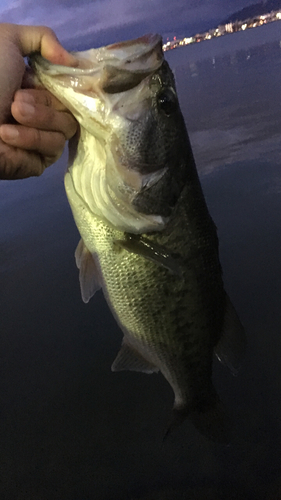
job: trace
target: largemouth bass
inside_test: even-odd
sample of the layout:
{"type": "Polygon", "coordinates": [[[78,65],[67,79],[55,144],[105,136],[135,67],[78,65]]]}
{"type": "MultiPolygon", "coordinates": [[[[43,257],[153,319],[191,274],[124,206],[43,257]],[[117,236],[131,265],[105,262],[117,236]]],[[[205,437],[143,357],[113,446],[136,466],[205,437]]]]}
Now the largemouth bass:
{"type": "Polygon", "coordinates": [[[178,101],[173,74],[163,56],[161,36],[148,35],[135,40],[75,53],[79,63],[77,68],[52,65],[37,54],[32,57],[32,65],[40,82],[72,112],[80,124],[80,136],[71,146],[71,159],[65,178],[65,188],[75,221],[81,236],[76,252],[76,261],[79,271],[82,298],[86,303],[100,287],[124,335],[122,346],[112,366],[112,371],[131,370],[151,373],[160,371],[173,389],[175,396],[171,428],[189,416],[199,430],[212,439],[224,439],[224,415],[219,398],[212,384],[213,353],[235,373],[238,369],[245,342],[243,328],[224,289],[219,259],[217,230],[208,211],[198,176],[187,132],[178,101]]]}

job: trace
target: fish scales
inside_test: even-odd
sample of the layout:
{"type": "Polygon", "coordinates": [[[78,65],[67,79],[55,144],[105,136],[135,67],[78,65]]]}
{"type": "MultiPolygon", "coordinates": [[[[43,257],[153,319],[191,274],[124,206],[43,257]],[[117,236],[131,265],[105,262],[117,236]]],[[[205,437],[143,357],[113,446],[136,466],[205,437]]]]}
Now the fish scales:
{"type": "Polygon", "coordinates": [[[65,177],[66,192],[82,239],[76,250],[76,261],[80,271],[80,282],[83,300],[87,303],[99,286],[124,334],[122,346],[112,366],[113,371],[126,369],[151,373],[160,371],[172,387],[175,398],[170,430],[189,416],[197,428],[211,439],[225,440],[225,414],[212,383],[213,353],[234,372],[238,370],[245,347],[244,330],[224,289],[219,258],[217,232],[206,205],[181,111],[178,103],[173,75],[167,63],[163,58],[161,38],[157,35],[149,35],[139,39],[75,54],[80,62],[76,69],[52,65],[38,55],[33,56],[32,64],[41,82],[73,112],[80,124],[80,136],[70,145],[72,159],[65,177]]]}

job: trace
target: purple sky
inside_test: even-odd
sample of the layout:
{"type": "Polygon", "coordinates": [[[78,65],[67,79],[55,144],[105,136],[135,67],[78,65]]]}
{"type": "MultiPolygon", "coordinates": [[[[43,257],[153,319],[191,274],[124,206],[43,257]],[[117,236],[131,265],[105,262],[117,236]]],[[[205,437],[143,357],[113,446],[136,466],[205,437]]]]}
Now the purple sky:
{"type": "Polygon", "coordinates": [[[74,48],[84,44],[91,46],[102,45],[123,39],[127,39],[142,35],[148,32],[157,32],[163,35],[164,40],[168,37],[184,35],[188,36],[215,26],[230,14],[242,8],[255,2],[255,0],[75,0],[0,0],[0,18],[2,22],[11,22],[23,24],[42,24],[47,25],[54,29],[61,41],[69,48],[74,48]]]}

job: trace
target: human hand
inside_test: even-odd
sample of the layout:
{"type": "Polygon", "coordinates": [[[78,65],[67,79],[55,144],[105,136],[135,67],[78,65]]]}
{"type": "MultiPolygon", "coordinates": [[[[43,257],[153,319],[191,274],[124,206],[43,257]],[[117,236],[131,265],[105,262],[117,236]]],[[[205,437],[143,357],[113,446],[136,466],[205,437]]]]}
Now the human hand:
{"type": "Polygon", "coordinates": [[[65,141],[75,134],[77,127],[77,122],[61,103],[46,90],[42,89],[21,89],[26,69],[23,57],[35,51],[40,51],[42,56],[54,63],[72,66],[76,66],[76,59],[64,49],[58,42],[54,33],[49,28],[13,25],[9,24],[0,24],[0,179],[16,179],[39,175],[60,157],[64,147],[65,141]]]}

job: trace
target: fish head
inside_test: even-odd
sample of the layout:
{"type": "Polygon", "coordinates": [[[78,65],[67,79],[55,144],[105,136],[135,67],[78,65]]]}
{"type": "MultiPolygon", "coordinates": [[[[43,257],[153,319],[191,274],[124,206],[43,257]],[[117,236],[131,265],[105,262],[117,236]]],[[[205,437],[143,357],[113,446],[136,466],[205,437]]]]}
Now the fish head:
{"type": "Polygon", "coordinates": [[[80,124],[81,134],[75,159],[69,170],[74,188],[94,214],[104,219],[116,228],[125,231],[140,233],[164,229],[187,179],[187,157],[192,158],[190,146],[179,104],[173,74],[164,58],[162,50],[162,38],[158,35],[147,35],[132,41],[124,42],[86,51],[73,53],[78,61],[78,66],[74,68],[51,64],[38,54],[32,56],[31,63],[40,82],[62,102],[74,115],[80,124]]]}

